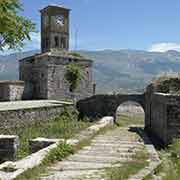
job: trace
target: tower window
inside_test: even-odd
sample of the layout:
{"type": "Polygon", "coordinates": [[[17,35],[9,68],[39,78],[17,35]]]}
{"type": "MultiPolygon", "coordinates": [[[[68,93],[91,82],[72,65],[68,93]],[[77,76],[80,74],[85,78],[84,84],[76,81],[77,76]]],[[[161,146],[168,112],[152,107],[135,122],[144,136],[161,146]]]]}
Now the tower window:
{"type": "Polygon", "coordinates": [[[54,39],[55,43],[55,47],[59,47],[59,40],[58,36],[55,36],[54,39]]]}
{"type": "Polygon", "coordinates": [[[61,37],[61,48],[64,48],[62,49],[66,48],[66,38],[65,37],[61,37]]]}

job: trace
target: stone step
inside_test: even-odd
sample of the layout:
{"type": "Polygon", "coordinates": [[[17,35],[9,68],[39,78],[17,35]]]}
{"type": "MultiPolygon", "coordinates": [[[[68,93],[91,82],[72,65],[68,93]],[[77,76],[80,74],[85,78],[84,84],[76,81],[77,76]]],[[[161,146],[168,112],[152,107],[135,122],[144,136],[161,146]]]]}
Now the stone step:
{"type": "Polygon", "coordinates": [[[104,156],[93,156],[87,155],[89,156],[83,155],[76,155],[78,154],[70,156],[65,160],[67,160],[81,162],[90,162],[105,163],[111,163],[122,162],[129,161],[132,159],[129,157],[114,157],[108,156],[110,157],[104,156]]]}
{"type": "Polygon", "coordinates": [[[114,148],[113,147],[115,148],[120,147],[135,148],[139,146],[143,147],[142,146],[144,145],[140,144],[135,145],[131,144],[122,144],[124,143],[120,144],[109,144],[103,143],[105,144],[101,143],[91,143],[92,148],[93,147],[98,147],[96,146],[101,147],[105,147],[103,148],[110,147],[114,148]]]}
{"type": "Polygon", "coordinates": [[[130,147],[139,146],[143,146],[143,144],[141,143],[134,143],[128,142],[130,143],[126,142],[113,142],[115,143],[107,142],[92,142],[91,145],[92,146],[96,145],[94,146],[98,145],[105,146],[113,146],[111,147],[116,146],[126,146],[130,147]]]}
{"type": "Polygon", "coordinates": [[[47,177],[41,177],[45,180],[103,180],[101,176],[104,174],[104,171],[98,170],[78,170],[74,171],[72,170],[70,171],[56,172],[56,174],[50,175],[47,177]]]}
{"type": "Polygon", "coordinates": [[[138,141],[133,141],[119,140],[111,140],[107,139],[109,140],[99,139],[95,139],[91,141],[93,142],[91,143],[105,143],[114,144],[115,143],[120,144],[124,143],[122,144],[139,144],[143,145],[143,143],[138,141]]]}
{"type": "Polygon", "coordinates": [[[120,128],[110,131],[106,132],[105,134],[99,135],[92,140],[89,146],[84,147],[75,154],[68,157],[61,162],[59,162],[54,166],[48,169],[51,174],[47,177],[42,178],[45,180],[105,180],[102,175],[105,175],[105,168],[122,166],[122,163],[127,162],[132,160],[132,156],[138,151],[144,148],[141,138],[135,132],[127,131],[130,129],[128,128],[120,128]]]}
{"type": "Polygon", "coordinates": [[[98,151],[88,151],[84,150],[86,151],[80,151],[76,154],[78,155],[82,155],[86,156],[90,155],[91,156],[104,156],[119,157],[132,157],[130,156],[137,154],[134,152],[127,152],[129,151],[125,152],[121,152],[113,151],[107,152],[109,151],[102,151],[104,152],[100,151],[96,152],[98,151]]]}
{"type": "Polygon", "coordinates": [[[143,148],[144,147],[122,147],[120,146],[115,148],[110,146],[105,147],[103,146],[87,146],[83,148],[83,150],[87,150],[98,151],[111,151],[115,150],[119,152],[125,151],[124,152],[130,151],[130,152],[136,149],[139,150],[143,148]]]}
{"type": "Polygon", "coordinates": [[[55,167],[51,167],[50,170],[55,171],[62,171],[79,170],[87,170],[102,169],[114,166],[120,166],[120,163],[116,164],[118,165],[113,165],[110,163],[105,163],[87,162],[71,161],[64,160],[66,161],[59,162],[55,167]]]}

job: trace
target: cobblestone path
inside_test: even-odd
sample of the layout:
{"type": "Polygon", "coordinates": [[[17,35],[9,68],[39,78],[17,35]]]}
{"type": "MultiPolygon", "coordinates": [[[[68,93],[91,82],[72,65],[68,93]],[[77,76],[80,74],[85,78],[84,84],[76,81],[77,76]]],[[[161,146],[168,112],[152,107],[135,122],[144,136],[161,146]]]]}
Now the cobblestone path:
{"type": "Polygon", "coordinates": [[[58,162],[54,167],[49,168],[49,175],[46,177],[42,177],[43,180],[103,180],[102,176],[105,172],[104,173],[104,168],[109,167],[116,166],[120,166],[122,162],[125,162],[131,160],[131,156],[137,151],[145,147],[139,136],[135,132],[129,131],[129,128],[117,128],[114,130],[109,131],[102,135],[99,135],[94,138],[89,146],[86,146],[75,154],[70,156],[62,162],[58,162]]]}

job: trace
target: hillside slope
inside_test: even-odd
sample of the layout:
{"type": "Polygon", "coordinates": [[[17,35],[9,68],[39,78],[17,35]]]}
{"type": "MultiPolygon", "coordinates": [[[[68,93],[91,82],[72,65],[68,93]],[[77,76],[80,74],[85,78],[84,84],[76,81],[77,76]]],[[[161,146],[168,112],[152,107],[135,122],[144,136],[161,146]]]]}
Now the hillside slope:
{"type": "MultiPolygon", "coordinates": [[[[164,53],[151,52],[132,50],[121,50],[117,51],[107,50],[102,51],[79,51],[81,54],[94,60],[94,65],[93,70],[94,80],[96,81],[98,90],[102,92],[107,92],[115,90],[120,91],[118,90],[129,89],[138,90],[142,89],[156,76],[161,73],[166,72],[180,72],[180,52],[174,51],[168,51],[164,53]]],[[[38,52],[39,51],[31,51],[27,52],[23,52],[9,55],[5,56],[0,56],[0,80],[11,79],[18,79],[18,59],[29,56],[38,52]]]]}

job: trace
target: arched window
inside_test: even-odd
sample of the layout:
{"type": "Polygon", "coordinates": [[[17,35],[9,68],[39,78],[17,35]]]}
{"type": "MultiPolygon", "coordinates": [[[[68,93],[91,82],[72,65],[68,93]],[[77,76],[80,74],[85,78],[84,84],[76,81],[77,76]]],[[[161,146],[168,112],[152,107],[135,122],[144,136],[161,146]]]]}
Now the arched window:
{"type": "Polygon", "coordinates": [[[55,47],[59,47],[59,38],[60,37],[56,36],[54,38],[55,43],[55,47]]]}
{"type": "Polygon", "coordinates": [[[49,46],[49,39],[47,38],[45,38],[43,42],[45,42],[43,44],[43,48],[48,48],[49,46]]]}
{"type": "Polygon", "coordinates": [[[66,48],[66,38],[65,37],[61,37],[61,48],[64,48],[62,49],[66,48]]]}

